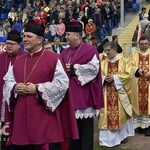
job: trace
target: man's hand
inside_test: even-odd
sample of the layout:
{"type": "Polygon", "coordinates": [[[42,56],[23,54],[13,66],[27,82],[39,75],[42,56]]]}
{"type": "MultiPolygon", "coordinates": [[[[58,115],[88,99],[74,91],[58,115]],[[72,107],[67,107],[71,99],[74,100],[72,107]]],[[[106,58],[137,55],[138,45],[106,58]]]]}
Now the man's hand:
{"type": "Polygon", "coordinates": [[[70,72],[70,64],[67,63],[66,66],[67,71],[70,72]]]}
{"type": "Polygon", "coordinates": [[[16,93],[20,94],[21,95],[25,95],[27,93],[26,86],[24,83],[18,83],[15,87],[15,89],[14,89],[16,93]]]}
{"type": "Polygon", "coordinates": [[[108,83],[115,81],[114,80],[114,79],[113,75],[108,75],[105,77],[105,81],[108,83]]]}
{"type": "Polygon", "coordinates": [[[36,92],[36,85],[32,83],[29,82],[25,84],[23,83],[18,83],[15,87],[15,92],[21,95],[35,94],[36,92]]]}
{"type": "Polygon", "coordinates": [[[144,76],[148,78],[150,77],[150,72],[147,72],[144,76]]]}
{"type": "Polygon", "coordinates": [[[138,72],[140,75],[141,76],[145,76],[147,74],[143,69],[139,69],[138,72]]]}
{"type": "Polygon", "coordinates": [[[26,82],[26,88],[27,94],[35,94],[36,92],[36,85],[32,83],[28,82],[27,84],[26,82]]]}

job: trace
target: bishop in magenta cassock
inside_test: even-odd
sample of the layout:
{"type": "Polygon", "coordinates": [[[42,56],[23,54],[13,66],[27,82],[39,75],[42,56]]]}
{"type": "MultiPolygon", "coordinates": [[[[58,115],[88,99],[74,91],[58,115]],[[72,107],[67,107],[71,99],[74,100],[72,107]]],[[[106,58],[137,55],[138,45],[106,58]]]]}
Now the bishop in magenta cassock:
{"type": "Polygon", "coordinates": [[[88,44],[83,42],[81,37],[82,33],[82,25],[81,25],[74,20],[72,21],[66,25],[66,37],[67,41],[70,46],[70,47],[64,50],[61,54],[62,57],[66,65],[68,71],[70,83],[69,85],[71,92],[71,94],[73,101],[74,110],[78,127],[79,136],[79,140],[72,140],[71,143],[71,150],[92,150],[93,148],[93,118],[98,115],[99,111],[100,108],[103,107],[103,94],[102,89],[101,74],[99,58],[97,51],[94,47],[88,44]]]}
{"type": "Polygon", "coordinates": [[[15,30],[13,30],[9,32],[6,43],[6,52],[2,53],[0,56],[0,72],[1,70],[0,77],[0,105],[1,119],[3,128],[2,133],[2,140],[1,149],[5,149],[7,144],[7,148],[9,147],[8,140],[7,142],[9,135],[10,137],[12,133],[13,117],[13,113],[8,111],[8,108],[5,101],[3,101],[3,96],[2,98],[3,93],[2,90],[4,83],[3,78],[4,76],[7,72],[9,64],[13,65],[15,61],[16,60],[23,54],[26,52],[20,50],[20,46],[21,38],[17,31],[15,30]]]}
{"type": "Polygon", "coordinates": [[[34,23],[29,23],[26,27],[25,32],[23,38],[23,43],[28,53],[17,59],[13,66],[10,66],[8,71],[4,78],[5,82],[3,93],[5,101],[7,101],[8,106],[10,111],[14,111],[14,122],[12,136],[11,140],[14,148],[31,146],[37,150],[46,150],[50,148],[50,150],[60,150],[60,143],[66,138],[70,138],[77,139],[78,137],[77,129],[73,107],[68,88],[69,80],[67,75],[64,69],[62,61],[59,55],[43,49],[42,43],[43,39],[43,34],[44,30],[41,26],[34,23]],[[50,146],[48,145],[50,142],[50,146]]]}

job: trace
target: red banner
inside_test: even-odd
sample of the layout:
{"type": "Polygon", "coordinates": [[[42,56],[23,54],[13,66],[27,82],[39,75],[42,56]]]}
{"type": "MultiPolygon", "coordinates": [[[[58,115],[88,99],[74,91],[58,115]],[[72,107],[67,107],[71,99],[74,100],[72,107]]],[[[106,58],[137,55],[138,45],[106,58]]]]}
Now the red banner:
{"type": "Polygon", "coordinates": [[[1,53],[6,51],[6,47],[5,43],[0,43],[0,55],[1,53]]]}

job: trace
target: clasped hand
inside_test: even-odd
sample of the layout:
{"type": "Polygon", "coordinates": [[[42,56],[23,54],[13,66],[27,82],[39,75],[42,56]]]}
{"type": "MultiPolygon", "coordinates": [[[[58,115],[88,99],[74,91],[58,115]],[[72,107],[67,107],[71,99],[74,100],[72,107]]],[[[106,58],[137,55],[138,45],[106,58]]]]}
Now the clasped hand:
{"type": "Polygon", "coordinates": [[[138,71],[140,75],[140,76],[149,77],[150,77],[150,72],[148,72],[144,71],[146,70],[140,69],[138,71]]]}
{"type": "Polygon", "coordinates": [[[114,79],[113,75],[109,75],[111,74],[107,75],[105,78],[105,81],[109,83],[113,81],[114,79]]]}
{"type": "Polygon", "coordinates": [[[19,95],[23,95],[34,94],[36,93],[36,85],[32,83],[28,82],[29,83],[24,84],[26,83],[18,83],[15,87],[15,92],[19,94],[19,95]]]}
{"type": "Polygon", "coordinates": [[[67,72],[70,72],[70,64],[68,62],[66,65],[67,72]]]}

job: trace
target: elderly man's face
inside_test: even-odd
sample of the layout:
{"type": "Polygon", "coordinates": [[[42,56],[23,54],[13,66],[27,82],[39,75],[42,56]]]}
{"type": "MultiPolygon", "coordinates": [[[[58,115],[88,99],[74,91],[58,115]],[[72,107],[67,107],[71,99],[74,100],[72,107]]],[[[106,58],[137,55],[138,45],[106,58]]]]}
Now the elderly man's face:
{"type": "Polygon", "coordinates": [[[59,39],[57,39],[53,42],[57,45],[59,45],[60,42],[59,39]]]}
{"type": "Polygon", "coordinates": [[[73,46],[74,44],[75,46],[76,41],[78,38],[78,33],[72,32],[66,32],[66,36],[65,37],[67,41],[68,44],[73,46]]]}
{"type": "Polygon", "coordinates": [[[32,53],[33,52],[37,51],[39,46],[42,42],[43,38],[39,36],[36,35],[36,34],[29,32],[25,32],[23,36],[23,42],[24,46],[27,51],[32,53]]]}

